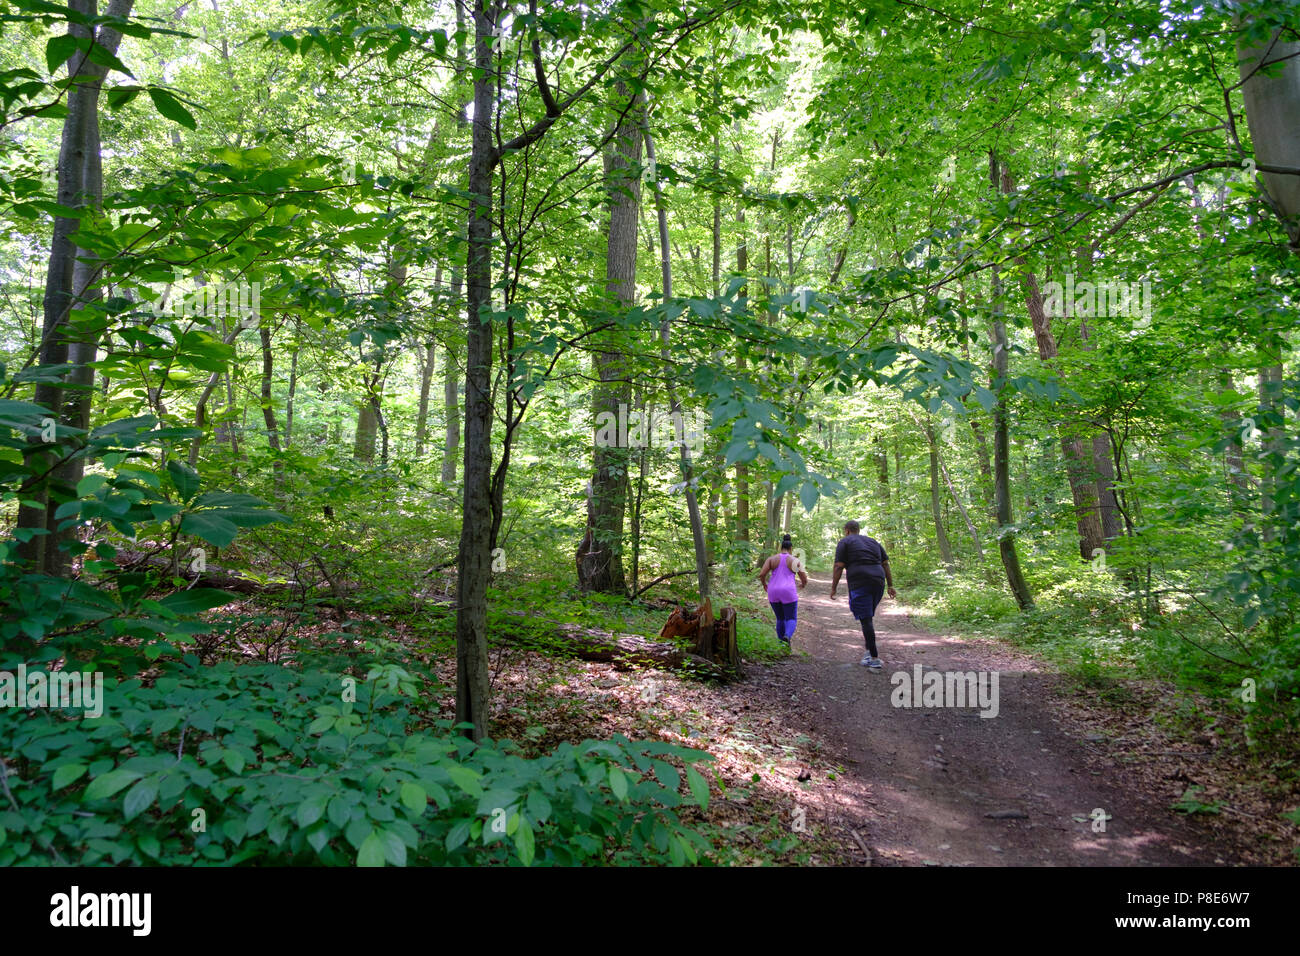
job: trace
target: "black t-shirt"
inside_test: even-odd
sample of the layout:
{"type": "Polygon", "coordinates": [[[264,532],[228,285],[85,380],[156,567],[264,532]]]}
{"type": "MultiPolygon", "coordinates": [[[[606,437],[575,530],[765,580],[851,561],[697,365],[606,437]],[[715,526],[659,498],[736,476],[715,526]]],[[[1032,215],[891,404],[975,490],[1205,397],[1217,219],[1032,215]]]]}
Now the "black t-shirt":
{"type": "Polygon", "coordinates": [[[885,578],[882,563],[888,560],[887,552],[877,540],[861,534],[850,534],[842,538],[837,544],[835,554],[835,562],[846,565],[846,576],[849,588],[855,590],[868,584],[884,582],[885,578]]]}

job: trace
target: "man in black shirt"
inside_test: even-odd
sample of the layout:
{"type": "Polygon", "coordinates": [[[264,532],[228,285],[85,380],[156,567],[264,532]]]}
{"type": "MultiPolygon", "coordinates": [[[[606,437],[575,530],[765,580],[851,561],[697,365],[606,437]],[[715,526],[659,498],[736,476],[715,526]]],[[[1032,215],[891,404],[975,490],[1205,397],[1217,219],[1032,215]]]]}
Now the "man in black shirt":
{"type": "Polygon", "coordinates": [[[860,525],[855,521],[847,521],[844,527],[844,536],[836,546],[831,598],[835,598],[841,576],[847,571],[847,578],[850,609],[856,619],[860,620],[867,651],[861,664],[877,672],[883,668],[877,654],[876,637],[872,621],[875,612],[886,590],[891,598],[896,598],[888,557],[882,545],[873,538],[860,534],[860,525]]]}

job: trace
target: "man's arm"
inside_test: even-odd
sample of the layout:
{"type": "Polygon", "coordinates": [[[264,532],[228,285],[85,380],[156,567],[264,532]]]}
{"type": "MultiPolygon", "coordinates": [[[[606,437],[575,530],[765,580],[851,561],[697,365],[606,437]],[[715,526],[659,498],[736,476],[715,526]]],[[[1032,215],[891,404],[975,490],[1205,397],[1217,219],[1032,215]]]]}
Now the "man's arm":
{"type": "Polygon", "coordinates": [[[831,598],[835,597],[839,582],[842,574],[847,566],[843,563],[838,561],[834,564],[833,575],[833,580],[831,590],[831,598]]]}
{"type": "Polygon", "coordinates": [[[887,592],[891,598],[896,598],[896,592],[892,580],[892,576],[889,562],[886,558],[881,564],[887,581],[887,592]]]}

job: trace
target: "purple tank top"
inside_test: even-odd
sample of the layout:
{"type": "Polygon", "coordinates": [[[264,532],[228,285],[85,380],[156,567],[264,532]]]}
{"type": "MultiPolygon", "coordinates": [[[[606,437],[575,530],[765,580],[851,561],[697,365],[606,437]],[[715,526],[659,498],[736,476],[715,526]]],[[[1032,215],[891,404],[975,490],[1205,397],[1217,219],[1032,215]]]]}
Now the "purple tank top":
{"type": "Polygon", "coordinates": [[[770,602],[783,603],[797,602],[798,598],[795,575],[789,564],[790,556],[781,552],[777,568],[772,573],[769,579],[767,595],[770,602]]]}

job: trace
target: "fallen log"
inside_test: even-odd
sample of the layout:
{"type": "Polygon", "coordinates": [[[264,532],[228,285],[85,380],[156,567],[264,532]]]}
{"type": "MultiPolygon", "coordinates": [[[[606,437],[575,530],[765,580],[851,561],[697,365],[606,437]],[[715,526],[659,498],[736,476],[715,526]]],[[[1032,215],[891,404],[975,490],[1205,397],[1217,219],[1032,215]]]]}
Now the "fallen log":
{"type": "Polygon", "coordinates": [[[292,581],[282,582],[263,582],[240,575],[236,572],[214,565],[207,565],[203,571],[195,572],[182,565],[178,571],[173,573],[171,560],[163,555],[131,551],[119,551],[114,558],[116,564],[126,570],[155,570],[165,575],[179,577],[191,582],[198,587],[215,588],[241,594],[261,594],[295,590],[311,589],[315,586],[292,581]]]}
{"type": "MultiPolygon", "coordinates": [[[[506,638],[513,644],[545,651],[566,653],[583,660],[608,663],[621,670],[647,666],[668,670],[682,670],[703,677],[724,680],[730,675],[712,661],[696,654],[692,647],[672,641],[657,641],[637,635],[621,634],[590,628],[567,622],[546,622],[554,624],[555,631],[551,633],[524,633],[505,631],[499,627],[491,629],[493,637],[506,638]]],[[[526,612],[509,610],[508,615],[523,617],[526,612]]]]}
{"type": "Polygon", "coordinates": [[[562,624],[559,629],[566,639],[566,643],[580,659],[610,663],[621,670],[636,666],[651,666],[669,670],[687,670],[698,675],[719,679],[725,678],[726,674],[711,661],[696,654],[689,648],[674,643],[651,640],[637,635],[620,635],[607,632],[595,632],[570,624],[562,624]]]}

